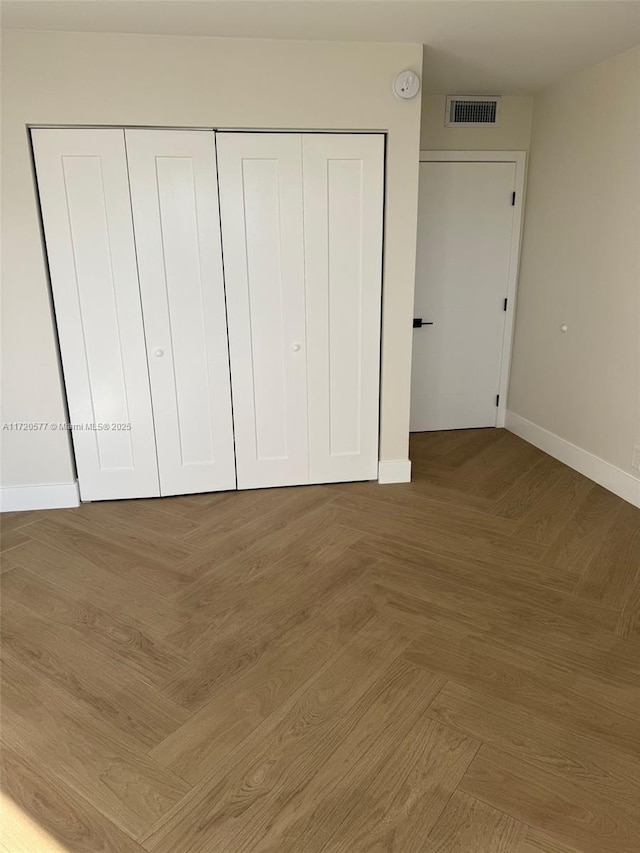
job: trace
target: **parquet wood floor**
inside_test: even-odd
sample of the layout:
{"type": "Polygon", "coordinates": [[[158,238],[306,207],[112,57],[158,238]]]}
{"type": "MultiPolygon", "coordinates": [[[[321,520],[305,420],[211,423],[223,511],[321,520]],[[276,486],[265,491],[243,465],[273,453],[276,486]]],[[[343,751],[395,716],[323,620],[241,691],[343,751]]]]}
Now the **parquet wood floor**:
{"type": "Polygon", "coordinates": [[[640,849],[640,512],[502,429],[413,435],[411,446],[414,482],[402,485],[346,484],[84,505],[77,509],[3,515],[3,786],[9,815],[0,847],[6,853],[362,853],[638,853],[640,849]]]}

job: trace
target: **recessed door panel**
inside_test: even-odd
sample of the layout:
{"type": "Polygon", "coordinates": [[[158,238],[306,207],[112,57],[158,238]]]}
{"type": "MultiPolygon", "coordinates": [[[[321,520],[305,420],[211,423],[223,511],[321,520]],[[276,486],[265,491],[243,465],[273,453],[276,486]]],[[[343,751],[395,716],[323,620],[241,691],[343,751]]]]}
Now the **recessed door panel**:
{"type": "Polygon", "coordinates": [[[221,133],[217,135],[220,197],[230,346],[238,488],[300,484],[308,482],[305,296],[303,245],[302,174],[301,140],[299,134],[221,133]]]}
{"type": "Polygon", "coordinates": [[[123,130],[83,130],[39,129],[31,131],[47,250],[79,482],[82,500],[153,496],[159,493],[155,443],[129,195],[123,130]]]}
{"type": "Polygon", "coordinates": [[[161,493],[165,495],[235,488],[235,474],[228,353],[217,190],[214,133],[205,131],[126,130],[133,211],[158,450],[161,493]]]}

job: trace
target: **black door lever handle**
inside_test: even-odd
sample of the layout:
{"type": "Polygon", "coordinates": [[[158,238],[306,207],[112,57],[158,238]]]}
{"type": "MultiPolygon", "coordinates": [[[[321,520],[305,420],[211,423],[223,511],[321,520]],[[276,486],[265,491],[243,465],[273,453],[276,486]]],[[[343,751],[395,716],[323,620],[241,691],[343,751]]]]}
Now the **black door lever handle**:
{"type": "Polygon", "coordinates": [[[413,318],[413,328],[421,328],[422,326],[429,325],[433,325],[434,323],[430,321],[423,321],[422,318],[413,318]]]}

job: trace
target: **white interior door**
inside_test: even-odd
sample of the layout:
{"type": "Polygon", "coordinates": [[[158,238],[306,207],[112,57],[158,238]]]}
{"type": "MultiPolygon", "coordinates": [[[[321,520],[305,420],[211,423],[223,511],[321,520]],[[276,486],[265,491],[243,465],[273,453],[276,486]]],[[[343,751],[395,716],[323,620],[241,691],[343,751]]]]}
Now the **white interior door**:
{"type": "Polygon", "coordinates": [[[161,494],[165,495],[233,489],[236,485],[224,287],[221,252],[214,133],[209,131],[125,130],[131,195],[152,393],[161,494]]]}
{"type": "Polygon", "coordinates": [[[376,479],[378,470],[378,441],[382,234],[384,156],[384,139],[383,135],[302,134],[303,160],[309,435],[309,466],[311,483],[376,479]]]}
{"type": "Polygon", "coordinates": [[[420,431],[495,426],[505,320],[504,301],[507,295],[514,211],[512,196],[515,186],[515,162],[421,162],[420,168],[417,268],[414,317],[431,324],[414,329],[410,431],[420,431]]]}
{"type": "Polygon", "coordinates": [[[219,184],[231,363],[238,488],[249,488],[309,483],[307,421],[306,353],[301,139],[299,134],[244,133],[218,133],[217,138],[219,184]]]}
{"type": "Polygon", "coordinates": [[[124,131],[115,129],[39,129],[31,131],[70,418],[75,427],[72,433],[82,501],[159,495],[156,453],[127,174],[124,131]]]}

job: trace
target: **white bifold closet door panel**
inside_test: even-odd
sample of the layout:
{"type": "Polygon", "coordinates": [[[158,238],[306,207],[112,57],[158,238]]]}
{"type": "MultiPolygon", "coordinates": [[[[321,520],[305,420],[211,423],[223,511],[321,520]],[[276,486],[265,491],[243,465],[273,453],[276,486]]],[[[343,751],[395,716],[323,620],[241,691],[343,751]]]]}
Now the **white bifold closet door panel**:
{"type": "Polygon", "coordinates": [[[235,489],[236,483],[224,287],[221,250],[214,134],[210,131],[132,130],[125,131],[132,205],[152,396],[161,491],[163,495],[235,489]]]}
{"type": "Polygon", "coordinates": [[[302,134],[304,203],[309,445],[309,476],[312,483],[373,479],[378,477],[378,459],[382,235],[384,156],[384,139],[383,135],[345,134],[302,134]]]}
{"type": "Polygon", "coordinates": [[[290,485],[309,482],[308,459],[304,261],[301,142],[299,134],[252,133],[218,133],[217,138],[218,163],[234,417],[238,488],[249,488],[290,485]]]}
{"type": "Polygon", "coordinates": [[[124,131],[117,129],[33,129],[32,136],[41,207],[68,403],[82,501],[159,495],[159,487],[154,432],[128,184],[124,131]]]}
{"type": "Polygon", "coordinates": [[[378,460],[379,367],[384,143],[382,135],[324,134],[222,133],[217,135],[220,195],[232,378],[238,486],[243,488],[377,478],[378,460]]]}

